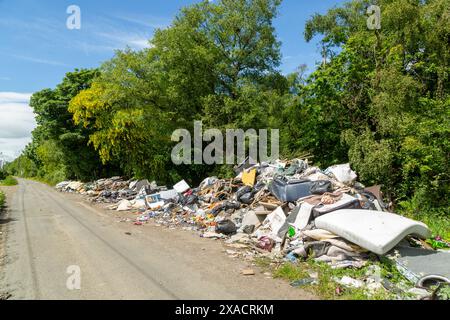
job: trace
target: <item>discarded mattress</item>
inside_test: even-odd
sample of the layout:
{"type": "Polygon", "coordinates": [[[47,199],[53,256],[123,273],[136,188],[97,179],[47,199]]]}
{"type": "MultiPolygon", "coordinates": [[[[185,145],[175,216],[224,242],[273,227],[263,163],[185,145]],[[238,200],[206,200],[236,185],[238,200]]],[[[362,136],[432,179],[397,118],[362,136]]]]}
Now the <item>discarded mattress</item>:
{"type": "Polygon", "coordinates": [[[424,224],[395,214],[377,211],[367,210],[358,210],[346,209],[332,212],[317,218],[315,224],[317,228],[324,229],[329,231],[370,251],[382,256],[396,246],[402,239],[408,235],[414,235],[424,239],[428,238],[431,234],[427,226],[424,224]]]}

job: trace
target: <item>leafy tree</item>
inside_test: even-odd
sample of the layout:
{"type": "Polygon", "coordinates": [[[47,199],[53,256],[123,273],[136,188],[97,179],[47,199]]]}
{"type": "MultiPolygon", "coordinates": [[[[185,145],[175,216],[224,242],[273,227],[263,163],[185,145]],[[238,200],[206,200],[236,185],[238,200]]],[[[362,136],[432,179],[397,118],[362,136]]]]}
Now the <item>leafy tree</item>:
{"type": "Polygon", "coordinates": [[[449,54],[450,2],[446,0],[382,0],[377,2],[382,12],[382,30],[371,31],[366,26],[368,1],[352,1],[339,8],[333,8],[324,15],[316,15],[306,24],[305,39],[310,40],[317,35],[322,35],[322,42],[327,51],[329,60],[325,65],[321,65],[300,88],[296,105],[287,109],[283,117],[289,122],[290,132],[286,135],[296,142],[286,146],[288,150],[306,150],[315,155],[319,163],[325,165],[350,160],[365,183],[384,183],[387,190],[392,190],[391,196],[416,213],[431,206],[448,208],[449,188],[449,149],[448,136],[450,128],[449,119],[449,54]],[[414,199],[414,206],[403,200],[414,199]]]}
{"type": "Polygon", "coordinates": [[[221,0],[217,4],[206,1],[183,9],[169,28],[157,31],[151,42],[152,48],[136,52],[130,50],[120,51],[100,68],[101,72],[91,88],[82,92],[71,101],[70,108],[76,123],[94,130],[89,139],[99,153],[104,163],[120,159],[126,172],[141,177],[148,177],[163,181],[177,180],[182,175],[196,181],[203,178],[211,168],[205,166],[175,167],[170,160],[172,145],[170,138],[173,131],[179,128],[193,129],[194,120],[204,120],[210,126],[265,127],[268,117],[265,109],[273,102],[265,100],[274,96],[271,90],[281,90],[279,80],[284,83],[284,78],[275,71],[280,59],[279,44],[276,40],[271,22],[276,13],[279,1],[271,0],[237,1],[221,0]],[[255,101],[253,95],[261,95],[255,101]],[[261,106],[256,101],[265,102],[261,106]]]}
{"type": "Polygon", "coordinates": [[[71,99],[81,91],[90,87],[92,81],[98,74],[98,70],[76,70],[67,74],[62,82],[54,89],[45,89],[34,94],[29,102],[36,115],[37,127],[33,132],[33,140],[24,153],[37,164],[39,171],[39,175],[53,182],[66,178],[73,178],[87,180],[107,173],[107,168],[102,167],[97,153],[92,147],[88,146],[88,141],[91,131],[75,124],[72,118],[72,114],[68,112],[68,105],[71,99]]]}
{"type": "Polygon", "coordinates": [[[26,177],[36,177],[38,173],[38,169],[35,163],[29,158],[26,155],[22,154],[12,162],[5,164],[3,170],[7,176],[8,175],[26,177]]]}

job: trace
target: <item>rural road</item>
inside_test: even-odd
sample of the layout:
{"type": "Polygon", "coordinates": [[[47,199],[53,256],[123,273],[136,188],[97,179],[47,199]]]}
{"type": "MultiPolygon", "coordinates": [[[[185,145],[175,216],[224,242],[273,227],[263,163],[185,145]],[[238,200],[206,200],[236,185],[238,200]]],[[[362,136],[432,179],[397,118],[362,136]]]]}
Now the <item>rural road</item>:
{"type": "Polygon", "coordinates": [[[7,213],[1,219],[3,247],[6,254],[0,261],[0,294],[7,292],[11,299],[206,299],[249,299],[254,300],[277,299],[313,299],[311,295],[299,289],[292,288],[284,281],[269,278],[247,261],[232,259],[223,251],[227,248],[222,242],[201,238],[193,231],[173,230],[154,225],[136,226],[129,222],[121,223],[119,213],[94,207],[83,201],[80,195],[58,193],[49,186],[36,182],[21,179],[19,185],[7,191],[8,199],[7,213]],[[68,266],[78,266],[81,273],[80,290],[69,290],[66,283],[71,274],[67,273],[68,266]],[[249,266],[256,270],[256,275],[244,277],[240,272],[249,266]]]}

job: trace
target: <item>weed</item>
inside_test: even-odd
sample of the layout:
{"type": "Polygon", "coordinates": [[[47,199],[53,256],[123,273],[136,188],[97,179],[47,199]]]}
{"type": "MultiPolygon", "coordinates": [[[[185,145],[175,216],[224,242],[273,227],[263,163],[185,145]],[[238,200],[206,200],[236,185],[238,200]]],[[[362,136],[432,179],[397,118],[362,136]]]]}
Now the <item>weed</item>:
{"type": "Polygon", "coordinates": [[[326,263],[316,262],[311,259],[304,262],[300,262],[294,263],[288,262],[281,265],[272,271],[274,277],[287,280],[291,282],[299,279],[309,278],[312,273],[318,273],[318,281],[313,284],[308,284],[300,288],[318,295],[321,299],[334,300],[340,299],[345,300],[379,300],[394,299],[396,295],[387,291],[383,288],[370,292],[367,288],[348,288],[338,284],[336,280],[346,276],[359,280],[363,280],[367,277],[366,274],[369,269],[370,265],[376,265],[380,267],[382,276],[388,278],[393,284],[404,280],[401,275],[394,267],[381,263],[377,261],[373,261],[365,267],[358,269],[346,268],[348,269],[334,269],[326,263]]]}
{"type": "Polygon", "coordinates": [[[0,191],[0,212],[4,206],[5,202],[5,195],[4,193],[0,191]]]}
{"type": "Polygon", "coordinates": [[[15,178],[11,176],[7,176],[4,180],[0,181],[0,185],[5,186],[14,186],[18,184],[18,182],[15,178]]]}

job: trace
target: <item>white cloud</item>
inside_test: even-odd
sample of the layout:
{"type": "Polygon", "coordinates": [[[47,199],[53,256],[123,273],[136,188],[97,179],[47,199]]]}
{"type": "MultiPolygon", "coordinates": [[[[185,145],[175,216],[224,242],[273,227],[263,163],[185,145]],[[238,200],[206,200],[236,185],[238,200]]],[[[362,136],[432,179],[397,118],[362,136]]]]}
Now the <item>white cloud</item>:
{"type": "Polygon", "coordinates": [[[31,94],[27,93],[7,92],[0,92],[0,103],[9,103],[7,102],[16,103],[28,103],[31,97],[31,94]]]}
{"type": "MultiPolygon", "coordinates": [[[[170,25],[171,18],[167,17],[159,17],[142,14],[129,14],[123,13],[116,15],[100,15],[94,19],[83,18],[80,32],[69,32],[65,27],[61,27],[61,22],[58,17],[49,15],[44,18],[37,17],[28,19],[6,18],[0,18],[0,28],[5,28],[5,30],[17,30],[23,42],[40,40],[41,48],[47,48],[49,52],[54,52],[57,54],[61,48],[68,49],[72,51],[82,51],[87,57],[91,53],[98,53],[113,52],[118,49],[123,49],[128,46],[135,50],[151,47],[148,41],[152,36],[154,29],[160,28],[164,28],[170,25]]],[[[11,51],[7,52],[3,51],[0,54],[10,56],[25,61],[53,66],[69,67],[72,64],[60,57],[61,61],[55,60],[46,55],[42,56],[36,56],[24,51],[17,52],[11,51]]],[[[7,79],[0,78],[3,81],[7,79]]]]}
{"type": "Polygon", "coordinates": [[[29,106],[29,100],[32,95],[27,93],[5,92],[0,92],[0,152],[8,158],[11,159],[16,157],[31,140],[31,132],[36,126],[34,115],[32,110],[29,106]]]}
{"type": "Polygon", "coordinates": [[[149,42],[149,39],[134,39],[130,40],[131,45],[136,47],[139,48],[148,48],[152,46],[149,42]]]}
{"type": "Polygon", "coordinates": [[[22,60],[36,63],[49,65],[56,66],[65,66],[63,67],[69,66],[66,64],[58,61],[43,59],[19,55],[12,55],[12,57],[22,60]]]}
{"type": "Polygon", "coordinates": [[[128,22],[136,25],[143,26],[148,28],[157,29],[162,29],[167,28],[170,24],[173,18],[169,17],[162,17],[143,15],[139,15],[135,14],[131,15],[127,15],[119,14],[121,15],[117,15],[113,16],[113,18],[128,22]]]}
{"type": "Polygon", "coordinates": [[[134,49],[142,49],[150,47],[149,40],[150,36],[140,33],[142,34],[119,32],[113,32],[109,33],[105,32],[97,32],[96,35],[103,38],[111,44],[117,47],[122,48],[128,46],[134,49]]]}

